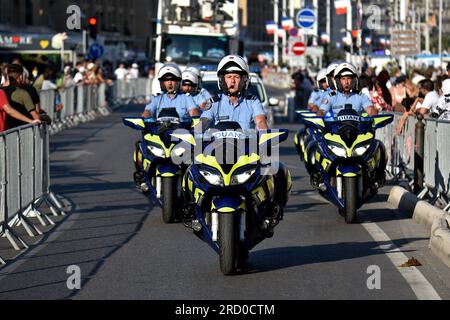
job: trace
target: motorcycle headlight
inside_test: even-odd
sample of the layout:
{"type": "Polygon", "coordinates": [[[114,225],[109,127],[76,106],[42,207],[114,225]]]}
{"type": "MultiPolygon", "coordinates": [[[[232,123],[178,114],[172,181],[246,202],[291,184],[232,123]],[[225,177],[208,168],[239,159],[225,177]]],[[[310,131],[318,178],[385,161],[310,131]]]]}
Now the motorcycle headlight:
{"type": "Polygon", "coordinates": [[[207,170],[199,170],[200,174],[205,178],[207,182],[213,185],[219,186],[223,185],[223,179],[221,175],[219,173],[215,173],[207,170]]]}
{"type": "Polygon", "coordinates": [[[238,174],[236,174],[234,175],[231,180],[231,184],[235,185],[244,183],[254,174],[256,170],[255,169],[251,169],[238,174]]]}
{"type": "Polygon", "coordinates": [[[329,149],[337,156],[340,157],[344,157],[344,159],[347,155],[347,152],[345,148],[341,146],[333,144],[329,144],[331,145],[328,145],[329,149]]]}
{"type": "Polygon", "coordinates": [[[352,156],[356,157],[357,156],[361,156],[367,151],[370,146],[370,144],[364,144],[366,145],[362,145],[355,148],[352,153],[352,156]]]}
{"type": "Polygon", "coordinates": [[[151,153],[155,156],[157,157],[164,158],[165,156],[165,150],[160,147],[158,147],[153,145],[149,145],[148,148],[151,153]]]}

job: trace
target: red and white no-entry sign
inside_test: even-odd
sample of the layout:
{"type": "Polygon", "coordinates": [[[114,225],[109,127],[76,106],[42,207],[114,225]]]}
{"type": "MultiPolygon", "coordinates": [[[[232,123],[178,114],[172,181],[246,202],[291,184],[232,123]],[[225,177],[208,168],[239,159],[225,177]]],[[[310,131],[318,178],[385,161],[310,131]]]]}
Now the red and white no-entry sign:
{"type": "Polygon", "coordinates": [[[296,42],[292,44],[292,53],[295,55],[299,56],[303,54],[304,54],[305,50],[306,50],[305,45],[303,42],[296,42]]]}

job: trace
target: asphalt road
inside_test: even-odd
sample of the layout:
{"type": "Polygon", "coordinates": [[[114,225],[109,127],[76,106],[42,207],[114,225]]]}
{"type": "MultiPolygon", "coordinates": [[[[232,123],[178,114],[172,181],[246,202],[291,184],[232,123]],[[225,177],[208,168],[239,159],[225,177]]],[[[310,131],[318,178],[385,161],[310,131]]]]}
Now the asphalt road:
{"type": "Polygon", "coordinates": [[[52,230],[47,239],[0,270],[0,299],[186,299],[190,300],[215,299],[268,299],[407,299],[450,298],[450,277],[448,269],[427,249],[429,230],[403,217],[386,203],[388,187],[384,188],[378,197],[360,210],[357,224],[347,225],[334,208],[311,189],[303,164],[299,162],[293,143],[293,135],[297,124],[278,125],[292,130],[289,139],[281,145],[281,158],[291,171],[293,178],[293,188],[284,219],[277,227],[273,238],[265,240],[251,251],[246,272],[233,276],[223,276],[220,271],[218,254],[180,224],[163,224],[160,209],[152,207],[146,197],[136,190],[132,181],[133,164],[132,159],[133,146],[139,133],[121,124],[121,117],[140,114],[143,106],[124,106],[111,115],[52,136],[51,170],[52,188],[71,208],[71,213],[52,230]],[[81,289],[68,288],[67,281],[70,275],[66,272],[70,266],[77,266],[81,272],[81,289]],[[374,267],[380,271],[380,289],[368,289],[368,280],[374,267]],[[402,268],[398,266],[413,256],[421,262],[421,267],[402,268]]]}

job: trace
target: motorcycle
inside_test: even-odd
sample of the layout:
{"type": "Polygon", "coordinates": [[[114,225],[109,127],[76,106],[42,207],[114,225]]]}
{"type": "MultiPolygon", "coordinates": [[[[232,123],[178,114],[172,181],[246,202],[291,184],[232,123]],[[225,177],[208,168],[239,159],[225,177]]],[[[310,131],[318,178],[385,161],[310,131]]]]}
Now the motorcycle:
{"type": "MultiPolygon", "coordinates": [[[[264,149],[270,157],[271,147],[287,139],[288,131],[284,129],[263,131],[256,133],[244,133],[237,122],[223,121],[212,129],[206,130],[201,137],[203,142],[201,151],[194,155],[194,161],[184,175],[182,186],[185,198],[185,204],[181,211],[181,218],[186,227],[194,230],[195,234],[205,241],[219,254],[220,268],[223,274],[229,275],[244,267],[250,250],[264,239],[273,237],[273,228],[282,220],[284,208],[288,200],[292,184],[290,172],[281,162],[275,171],[268,171],[273,163],[266,161],[264,149]],[[223,162],[223,156],[228,158],[223,162]]],[[[183,140],[195,145],[194,138],[183,140]]]]}
{"type": "Polygon", "coordinates": [[[190,129],[192,124],[192,119],[180,121],[179,116],[175,108],[163,108],[159,114],[157,120],[138,117],[132,117],[122,118],[125,125],[142,132],[141,140],[136,143],[136,150],[134,153],[134,159],[136,170],[134,178],[137,187],[147,195],[151,201],[162,208],[162,218],[165,223],[175,222],[179,217],[179,205],[182,201],[181,186],[181,179],[187,168],[187,164],[175,164],[172,160],[173,156],[180,156],[185,150],[181,148],[176,148],[177,140],[172,139],[171,134],[179,129],[190,129]]]}
{"type": "MultiPolygon", "coordinates": [[[[296,147],[296,149],[300,157],[300,161],[304,162],[305,160],[305,155],[306,147],[311,140],[314,136],[314,129],[310,127],[305,126],[304,128],[299,129],[294,137],[294,143],[296,147]]],[[[295,112],[300,115],[305,117],[316,116],[316,113],[304,110],[299,110],[295,112]]]]}
{"type": "Polygon", "coordinates": [[[383,143],[375,139],[375,131],[387,125],[393,121],[393,114],[387,114],[372,116],[359,116],[355,110],[351,109],[351,105],[346,105],[345,109],[339,112],[336,117],[330,116],[323,117],[317,116],[300,116],[301,120],[307,127],[311,127],[314,132],[313,137],[307,146],[305,153],[306,157],[305,163],[311,175],[319,176],[320,182],[317,189],[322,196],[338,207],[339,214],[345,218],[346,223],[352,223],[356,221],[357,211],[366,201],[376,194],[385,181],[385,169],[387,162],[387,155],[383,143]]]}

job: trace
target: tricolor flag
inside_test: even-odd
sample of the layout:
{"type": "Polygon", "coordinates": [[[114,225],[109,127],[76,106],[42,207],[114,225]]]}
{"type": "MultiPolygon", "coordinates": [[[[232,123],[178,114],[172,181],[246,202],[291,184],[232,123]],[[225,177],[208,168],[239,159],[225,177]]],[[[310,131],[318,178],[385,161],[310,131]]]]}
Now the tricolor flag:
{"type": "Polygon", "coordinates": [[[287,17],[282,17],[281,20],[282,28],[287,31],[288,31],[294,27],[294,24],[293,20],[287,17]]]}
{"type": "Polygon", "coordinates": [[[322,32],[321,35],[321,42],[325,44],[326,44],[330,42],[330,37],[326,32],[322,32]]]}
{"type": "Polygon", "coordinates": [[[336,11],[336,15],[340,15],[348,13],[347,12],[347,8],[351,5],[350,0],[335,0],[334,3],[336,11]]]}
{"type": "Polygon", "coordinates": [[[367,36],[366,35],[365,40],[366,45],[371,45],[372,41],[372,37],[371,36],[367,36]]]}
{"type": "Polygon", "coordinates": [[[270,35],[275,33],[275,32],[278,28],[277,24],[273,21],[267,21],[266,24],[266,30],[267,34],[269,34],[270,35]]]}
{"type": "Polygon", "coordinates": [[[278,28],[277,33],[277,34],[279,38],[283,38],[285,36],[286,32],[283,28],[278,28]]]}
{"type": "Polygon", "coordinates": [[[384,37],[380,37],[379,41],[382,46],[383,44],[383,47],[386,43],[386,39],[384,37]]]}

